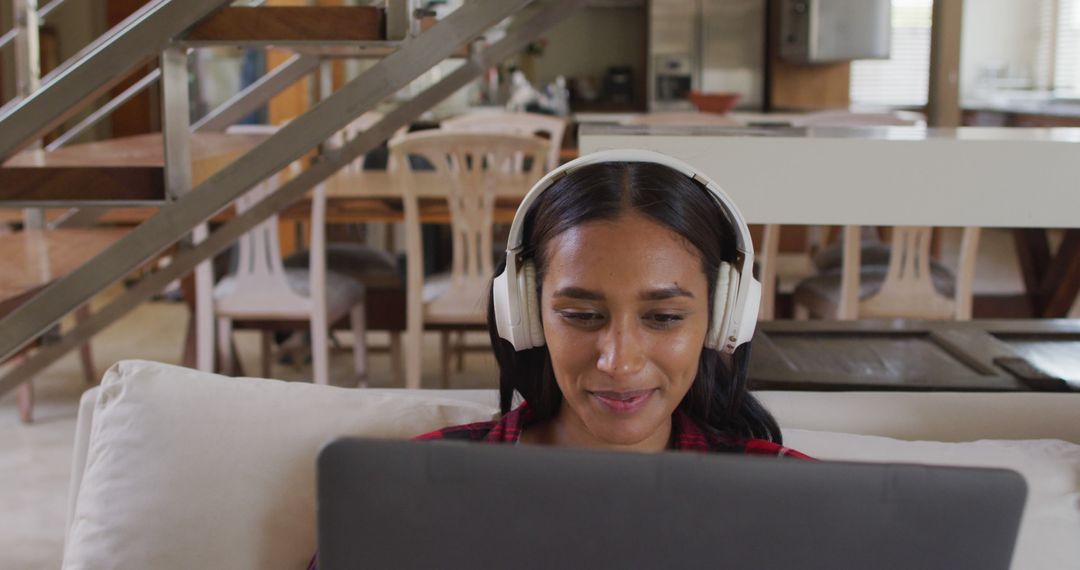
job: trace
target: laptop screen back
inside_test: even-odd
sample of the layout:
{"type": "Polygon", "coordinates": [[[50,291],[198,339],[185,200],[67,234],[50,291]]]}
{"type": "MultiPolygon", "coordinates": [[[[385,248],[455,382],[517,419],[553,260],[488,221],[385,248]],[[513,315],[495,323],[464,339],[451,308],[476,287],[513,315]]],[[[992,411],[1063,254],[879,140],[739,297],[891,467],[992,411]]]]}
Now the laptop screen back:
{"type": "Polygon", "coordinates": [[[350,568],[788,568],[1008,568],[1026,494],[1025,482],[1017,473],[1004,470],[899,465],[810,462],[787,459],[688,453],[636,454],[450,442],[398,442],[345,439],[329,444],[318,458],[318,509],[320,568],[331,570],[350,568]]]}

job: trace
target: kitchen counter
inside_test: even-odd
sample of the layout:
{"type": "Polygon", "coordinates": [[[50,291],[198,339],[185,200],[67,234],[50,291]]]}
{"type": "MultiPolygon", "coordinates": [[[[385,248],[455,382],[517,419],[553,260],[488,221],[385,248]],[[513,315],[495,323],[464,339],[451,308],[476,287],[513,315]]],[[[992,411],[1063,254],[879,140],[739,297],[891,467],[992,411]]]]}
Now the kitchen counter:
{"type": "Polygon", "coordinates": [[[750,223],[842,225],[903,225],[1080,228],[1080,128],[1031,129],[991,128],[930,129],[919,127],[832,128],[742,128],[585,125],[581,127],[579,138],[582,154],[610,148],[640,148],[658,151],[692,163],[714,179],[734,199],[750,223]]]}

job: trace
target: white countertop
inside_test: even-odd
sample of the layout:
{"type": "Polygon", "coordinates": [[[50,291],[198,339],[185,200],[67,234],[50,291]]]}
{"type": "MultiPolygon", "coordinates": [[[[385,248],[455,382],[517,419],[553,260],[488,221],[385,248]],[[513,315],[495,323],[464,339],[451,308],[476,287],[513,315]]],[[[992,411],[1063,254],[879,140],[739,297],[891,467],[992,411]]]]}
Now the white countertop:
{"type": "Polygon", "coordinates": [[[905,225],[1009,227],[1080,227],[1080,128],[1033,129],[968,127],[956,129],[930,129],[919,127],[835,128],[735,128],[658,126],[642,127],[584,125],[579,135],[582,154],[610,148],[641,148],[657,151],[685,160],[712,178],[735,200],[750,223],[905,225]]]}
{"type": "Polygon", "coordinates": [[[742,138],[759,137],[802,139],[841,139],[906,141],[947,140],[953,141],[1038,142],[1080,143],[1080,128],[1031,128],[985,127],[936,128],[899,126],[867,127],[798,127],[778,126],[740,127],[665,125],[640,125],[586,124],[581,127],[581,136],[669,136],[742,138]]]}

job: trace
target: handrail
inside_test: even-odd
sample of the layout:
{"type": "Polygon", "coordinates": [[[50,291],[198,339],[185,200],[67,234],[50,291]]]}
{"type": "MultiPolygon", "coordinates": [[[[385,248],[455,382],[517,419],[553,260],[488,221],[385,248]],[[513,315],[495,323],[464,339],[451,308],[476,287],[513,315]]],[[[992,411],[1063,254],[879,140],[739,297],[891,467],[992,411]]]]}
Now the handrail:
{"type": "Polygon", "coordinates": [[[78,123],[46,146],[45,150],[52,151],[66,144],[86,130],[95,125],[115,110],[154,83],[160,78],[161,73],[159,68],[156,68],[78,123]]]}
{"type": "MultiPolygon", "coordinates": [[[[59,279],[28,302],[15,309],[0,321],[0,359],[8,357],[61,318],[69,311],[181,238],[197,225],[225,207],[240,194],[286,166],[331,136],[342,124],[355,118],[397,91],[487,29],[529,4],[530,0],[474,0],[464,4],[430,29],[406,44],[406,48],[391,54],[250,151],[165,206],[110,248],[71,273],[59,279]]],[[[296,183],[317,182],[333,172],[318,170],[319,180],[307,178],[296,183]]],[[[0,138],[5,135],[4,122],[0,119],[0,138]]],[[[200,0],[183,0],[186,7],[200,0]]],[[[363,153],[371,148],[359,148],[363,153]]]]}
{"type": "Polygon", "coordinates": [[[122,80],[128,71],[159,55],[173,38],[200,21],[229,0],[153,0],[87,47],[68,64],[46,77],[41,87],[21,100],[0,109],[0,162],[51,130],[76,113],[89,101],[110,89],[122,80]]]}
{"type": "MultiPolygon", "coordinates": [[[[448,57],[462,43],[527,5],[530,0],[473,0],[352,81],[253,150],[161,210],[105,252],[51,286],[0,321],[0,359],[14,351],[43,327],[61,317],[70,302],[111,282],[166,245],[236,197],[240,192],[287,164],[329,136],[334,124],[350,121],[415,78],[423,70],[448,57]]],[[[90,336],[103,329],[170,281],[190,271],[194,266],[225,248],[260,221],[301,197],[305,191],[388,138],[395,130],[479,76],[484,71],[520,49],[580,7],[585,0],[548,0],[537,3],[543,8],[490,47],[475,54],[453,72],[386,115],[381,121],[334,151],[323,153],[313,166],[242,215],[233,219],[195,246],[179,253],[170,265],[138,282],[132,289],[97,312],[56,343],[40,349],[24,363],[0,378],[0,395],[22,383],[90,336]]]]}
{"type": "MultiPolygon", "coordinates": [[[[68,0],[53,0],[37,11],[38,22],[43,22],[46,16],[47,16],[58,7],[66,2],[68,0]]],[[[0,49],[14,40],[18,33],[18,27],[16,24],[12,29],[0,36],[0,49]]]]}

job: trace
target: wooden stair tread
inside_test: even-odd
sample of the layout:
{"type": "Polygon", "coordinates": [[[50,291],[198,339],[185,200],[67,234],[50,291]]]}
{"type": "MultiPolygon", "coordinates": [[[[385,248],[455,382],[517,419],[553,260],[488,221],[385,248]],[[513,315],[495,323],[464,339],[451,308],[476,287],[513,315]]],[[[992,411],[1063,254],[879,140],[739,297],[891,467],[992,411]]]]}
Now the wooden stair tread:
{"type": "Polygon", "coordinates": [[[51,282],[69,273],[114,243],[130,230],[121,228],[94,228],[82,229],[29,230],[0,235],[0,318],[5,315],[51,282]]]}
{"type": "MultiPolygon", "coordinates": [[[[164,164],[164,146],[161,132],[67,146],[53,151],[38,150],[21,152],[4,163],[4,167],[45,168],[52,167],[137,166],[162,168],[164,164]]],[[[266,139],[267,135],[240,135],[208,132],[192,134],[191,152],[193,161],[211,160],[225,153],[245,151],[266,139]]]]}
{"type": "Polygon", "coordinates": [[[285,44],[297,42],[343,42],[382,41],[385,37],[384,11],[380,8],[369,6],[264,6],[260,7],[226,7],[214,13],[185,34],[183,41],[187,43],[239,43],[260,42],[278,44],[285,44]]]}
{"type": "MultiPolygon", "coordinates": [[[[164,166],[164,144],[160,132],[69,146],[52,151],[36,150],[19,153],[8,160],[0,170],[0,202],[62,202],[128,204],[144,204],[165,201],[164,166]]],[[[234,135],[219,133],[193,133],[191,146],[193,181],[197,184],[266,138],[266,135],[234,135]]]]}

